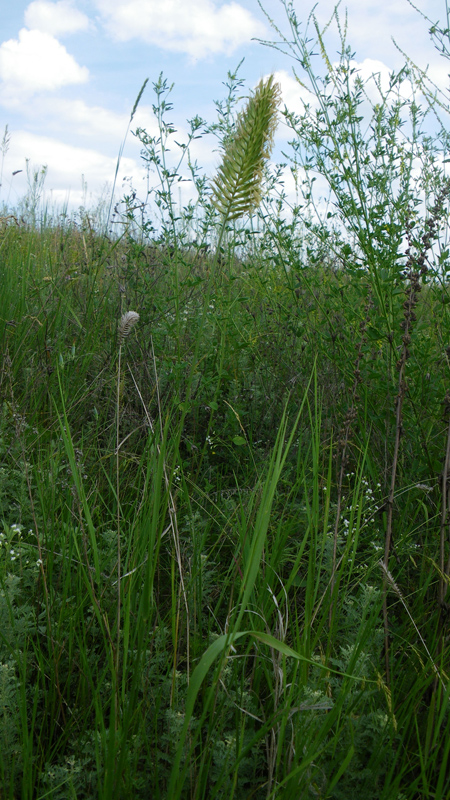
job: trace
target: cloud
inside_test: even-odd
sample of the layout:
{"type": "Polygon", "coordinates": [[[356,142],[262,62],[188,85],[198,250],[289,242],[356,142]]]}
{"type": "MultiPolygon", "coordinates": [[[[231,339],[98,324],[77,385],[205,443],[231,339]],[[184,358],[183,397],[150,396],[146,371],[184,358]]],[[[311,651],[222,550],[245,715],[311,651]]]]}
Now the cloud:
{"type": "MultiPolygon", "coordinates": [[[[52,192],[53,198],[62,198],[70,196],[70,205],[74,204],[74,198],[81,187],[82,175],[87,179],[90,190],[98,194],[102,192],[107,184],[112,185],[116,168],[117,157],[107,156],[95,149],[70,145],[54,137],[38,136],[23,130],[14,132],[4,166],[4,195],[10,183],[15,196],[19,198],[26,193],[26,159],[29,159],[30,169],[47,166],[48,170],[44,186],[46,193],[52,192]],[[11,178],[12,172],[23,169],[21,174],[11,178]]],[[[119,191],[122,178],[125,174],[141,177],[145,174],[141,166],[135,159],[124,157],[121,162],[119,177],[119,191]]]]}
{"type": "Polygon", "coordinates": [[[93,149],[74,146],[52,137],[39,136],[25,131],[17,131],[12,138],[10,158],[24,161],[27,157],[32,164],[48,166],[48,180],[53,182],[58,187],[70,186],[74,184],[79,185],[82,174],[96,174],[101,183],[113,179],[116,165],[116,159],[105,155],[93,149]]]}
{"type": "Polygon", "coordinates": [[[282,97],[282,104],[286,106],[290,112],[301,113],[304,108],[304,104],[308,104],[312,106],[318,105],[315,95],[299,83],[295,77],[284,70],[279,70],[274,73],[274,77],[281,87],[282,97]]]}
{"type": "Polygon", "coordinates": [[[50,124],[52,131],[63,132],[66,136],[69,129],[71,136],[82,137],[86,140],[90,138],[97,142],[102,141],[115,142],[118,148],[125,134],[130,115],[126,113],[118,113],[100,106],[90,105],[80,99],[69,100],[65,98],[39,98],[30,109],[29,116],[33,116],[34,111],[39,112],[46,124],[50,124]]]}
{"type": "MultiPolygon", "coordinates": [[[[95,137],[97,141],[104,140],[113,140],[118,146],[125,135],[130,119],[130,112],[118,113],[100,106],[91,106],[80,100],[69,101],[61,100],[57,107],[57,114],[61,113],[64,117],[65,123],[69,122],[72,132],[78,136],[95,137]]],[[[135,113],[131,126],[131,132],[138,127],[144,128],[151,135],[156,137],[159,133],[159,129],[151,107],[141,104],[135,113]]],[[[128,136],[130,140],[135,141],[130,132],[128,136]]]]}
{"type": "Polygon", "coordinates": [[[75,60],[59,42],[52,35],[36,30],[28,30],[24,28],[19,31],[19,38],[5,41],[0,45],[0,78],[4,83],[1,94],[3,102],[15,103],[27,96],[39,91],[53,91],[65,85],[84,83],[89,79],[88,68],[79,66],[75,60]]]}
{"type": "Polygon", "coordinates": [[[385,64],[381,61],[369,58],[367,58],[360,62],[353,60],[350,61],[350,67],[356,70],[358,75],[364,83],[365,85],[370,84],[374,81],[379,85],[382,92],[388,92],[392,70],[385,64]]]}
{"type": "Polygon", "coordinates": [[[383,97],[390,103],[397,99],[408,101],[412,99],[414,94],[414,90],[410,80],[405,79],[398,83],[390,90],[391,79],[394,72],[384,63],[375,59],[366,58],[362,62],[350,61],[350,67],[355,70],[353,81],[357,74],[364,83],[364,91],[371,103],[374,105],[380,102],[383,97]]]}
{"type": "Polygon", "coordinates": [[[36,30],[56,36],[87,30],[89,26],[89,20],[87,16],[74,7],[71,0],[61,0],[55,3],[44,0],[35,0],[26,8],[24,17],[26,26],[30,29],[36,30]]]}
{"type": "Polygon", "coordinates": [[[266,31],[265,26],[246,9],[234,0],[218,7],[212,0],[164,0],[96,0],[96,4],[103,18],[105,26],[111,35],[118,40],[125,41],[136,38],[170,51],[183,52],[194,58],[199,58],[218,53],[230,54],[242,44],[248,44],[252,37],[263,36],[266,31]]]}
{"type": "MultiPolygon", "coordinates": [[[[22,106],[22,117],[26,119],[28,128],[32,127],[34,133],[54,136],[70,143],[81,143],[87,147],[101,148],[103,153],[117,157],[130,121],[130,112],[117,112],[101,106],[88,104],[82,99],[68,99],[64,97],[37,95],[22,106]]],[[[142,147],[132,133],[138,127],[144,128],[152,136],[158,136],[159,129],[151,107],[143,104],[136,112],[126,139],[126,150],[138,156],[142,147]]],[[[181,134],[177,131],[177,138],[181,134]]]]}
{"type": "MultiPolygon", "coordinates": [[[[364,85],[364,90],[371,103],[379,103],[382,95],[388,95],[392,71],[386,64],[379,60],[367,58],[360,62],[352,60],[348,63],[354,71],[350,81],[353,86],[356,78],[360,78],[364,85]]],[[[304,109],[304,105],[308,104],[313,108],[318,107],[318,100],[316,96],[287,72],[279,69],[275,74],[275,78],[281,87],[283,103],[287,106],[289,111],[301,114],[304,109]]],[[[405,79],[397,87],[400,97],[409,100],[412,96],[412,86],[410,81],[405,79]]],[[[333,67],[339,67],[339,62],[334,62],[333,67]]],[[[396,96],[394,91],[391,100],[396,96]]]]}

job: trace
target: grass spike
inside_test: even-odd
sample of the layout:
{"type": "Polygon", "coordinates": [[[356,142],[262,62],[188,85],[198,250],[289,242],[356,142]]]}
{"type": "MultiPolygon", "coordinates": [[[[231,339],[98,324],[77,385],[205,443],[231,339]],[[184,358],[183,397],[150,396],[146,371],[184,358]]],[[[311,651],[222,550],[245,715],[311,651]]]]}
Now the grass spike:
{"type": "Polygon", "coordinates": [[[140,316],[137,312],[133,311],[129,311],[124,313],[120,319],[118,326],[119,341],[120,345],[129,334],[131,330],[134,326],[139,320],[140,316]]]}
{"type": "Polygon", "coordinates": [[[274,76],[270,75],[266,81],[261,80],[255,91],[238,117],[235,132],[226,143],[222,161],[212,185],[212,202],[222,216],[224,225],[229,221],[237,219],[254,210],[261,201],[263,169],[265,161],[269,158],[273,145],[273,140],[277,122],[277,112],[281,97],[280,85],[274,81],[274,76]]]}

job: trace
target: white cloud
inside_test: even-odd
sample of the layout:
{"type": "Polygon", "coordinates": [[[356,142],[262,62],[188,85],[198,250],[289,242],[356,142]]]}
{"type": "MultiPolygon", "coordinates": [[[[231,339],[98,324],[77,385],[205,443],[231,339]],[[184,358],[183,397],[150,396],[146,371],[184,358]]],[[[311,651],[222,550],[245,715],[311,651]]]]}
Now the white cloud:
{"type": "Polygon", "coordinates": [[[384,63],[375,59],[366,58],[362,62],[350,61],[350,67],[356,70],[353,79],[358,75],[364,83],[364,90],[368,98],[372,104],[376,104],[380,102],[383,97],[387,97],[389,103],[396,99],[398,94],[399,99],[406,100],[411,100],[414,93],[413,87],[410,80],[406,79],[396,84],[390,89],[391,78],[393,71],[384,63]]]}
{"type": "Polygon", "coordinates": [[[246,9],[234,0],[218,7],[212,0],[164,0],[95,0],[102,15],[106,28],[113,37],[122,41],[138,38],[146,42],[167,50],[186,53],[195,59],[222,52],[229,54],[242,44],[248,44],[252,37],[263,36],[266,31],[265,26],[246,9]]]}
{"type": "Polygon", "coordinates": [[[118,148],[125,134],[130,115],[125,113],[118,113],[100,106],[89,105],[82,99],[69,100],[64,98],[45,98],[35,102],[30,110],[30,116],[39,105],[40,116],[50,124],[53,131],[63,132],[66,136],[70,129],[70,135],[98,141],[116,142],[118,148]]]}
{"type": "Polygon", "coordinates": [[[357,71],[358,75],[364,83],[370,85],[375,81],[383,93],[387,92],[389,88],[390,78],[392,71],[388,66],[381,61],[369,58],[365,58],[362,62],[350,61],[350,67],[353,68],[357,71]]]}
{"type": "MultiPolygon", "coordinates": [[[[32,128],[36,134],[43,133],[62,137],[67,141],[84,139],[84,144],[97,146],[101,143],[103,151],[118,151],[124,137],[130,120],[131,107],[129,112],[118,112],[99,105],[91,105],[81,98],[69,99],[59,96],[38,94],[20,105],[21,118],[26,121],[28,129],[32,128]]],[[[150,135],[158,136],[158,126],[150,105],[140,104],[131,123],[131,132],[138,127],[145,128],[150,135]]],[[[130,131],[127,146],[135,140],[130,131]]],[[[137,142],[136,147],[141,148],[137,142]]]]}
{"type": "Polygon", "coordinates": [[[59,2],[54,3],[47,0],[35,0],[26,8],[24,17],[26,26],[30,29],[33,29],[56,36],[87,30],[89,26],[89,20],[87,16],[74,7],[71,0],[59,0],[59,2]]]}
{"type": "Polygon", "coordinates": [[[0,78],[3,82],[1,94],[2,101],[13,104],[21,99],[38,91],[53,91],[65,85],[83,83],[88,80],[89,73],[87,68],[79,66],[75,60],[59,42],[50,34],[35,30],[28,30],[24,28],[19,31],[19,38],[5,41],[0,45],[0,78]]]}
{"type": "MultiPolygon", "coordinates": [[[[116,168],[117,157],[107,156],[95,149],[73,146],[55,138],[35,135],[26,131],[15,131],[11,139],[11,144],[5,160],[3,196],[8,192],[9,183],[16,199],[26,194],[26,158],[32,169],[47,166],[48,170],[44,186],[46,193],[52,192],[53,197],[70,196],[70,205],[73,205],[74,199],[73,192],[77,193],[81,186],[82,175],[86,178],[90,190],[98,194],[102,192],[106,184],[112,186],[116,168]],[[24,171],[19,175],[11,177],[13,172],[20,169],[24,171]]],[[[121,161],[118,189],[120,194],[120,186],[123,175],[133,175],[140,179],[145,172],[135,159],[124,157],[121,161]]]]}
{"type": "MultiPolygon", "coordinates": [[[[360,62],[353,60],[349,62],[350,68],[354,70],[351,80],[351,85],[354,85],[356,77],[360,78],[364,85],[364,90],[371,103],[379,103],[381,99],[380,90],[383,96],[388,93],[392,71],[386,64],[379,60],[367,58],[360,62]]],[[[292,76],[284,70],[275,72],[275,78],[281,87],[283,102],[289,110],[295,113],[302,113],[305,104],[315,107],[319,106],[316,95],[303,86],[292,76]]],[[[397,90],[403,99],[409,99],[412,95],[412,87],[409,80],[404,80],[397,86],[397,90]]],[[[334,62],[332,66],[337,69],[339,62],[334,62]]],[[[308,80],[305,75],[305,84],[308,80]]]]}
{"type": "Polygon", "coordinates": [[[32,164],[44,165],[48,166],[48,180],[53,182],[58,187],[74,185],[79,185],[82,175],[98,175],[97,180],[103,183],[114,178],[116,159],[105,155],[93,149],[69,145],[64,142],[52,137],[39,136],[25,131],[17,131],[12,138],[10,158],[20,159],[24,161],[27,157],[32,164]]]}
{"type": "Polygon", "coordinates": [[[282,94],[282,108],[285,104],[289,111],[296,113],[302,113],[305,103],[313,106],[318,105],[315,95],[304,87],[299,82],[295,77],[284,70],[279,70],[274,73],[274,77],[276,81],[280,85],[282,94]]]}

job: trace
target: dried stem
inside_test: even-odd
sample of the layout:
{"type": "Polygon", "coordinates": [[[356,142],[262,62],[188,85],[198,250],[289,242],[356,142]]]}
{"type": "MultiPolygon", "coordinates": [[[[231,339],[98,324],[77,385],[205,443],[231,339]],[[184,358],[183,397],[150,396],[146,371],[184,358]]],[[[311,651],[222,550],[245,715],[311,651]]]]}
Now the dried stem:
{"type": "Polygon", "coordinates": [[[416,320],[415,310],[421,290],[421,279],[427,274],[428,270],[425,261],[437,232],[438,223],[443,214],[443,204],[450,190],[450,185],[446,183],[438,197],[429,217],[425,222],[425,231],[421,239],[421,247],[418,254],[412,254],[411,232],[413,223],[409,220],[407,228],[408,247],[406,251],[407,259],[404,275],[408,282],[405,292],[406,299],[403,304],[404,312],[404,318],[399,326],[403,329],[401,354],[396,366],[399,374],[396,401],[396,426],[394,448],[389,495],[386,503],[387,515],[384,558],[383,562],[385,574],[383,589],[383,611],[386,682],[390,689],[389,634],[389,626],[386,577],[389,567],[389,560],[392,542],[393,510],[400,442],[403,430],[402,421],[403,402],[408,388],[405,373],[406,363],[410,357],[409,346],[411,342],[411,332],[416,320]]]}
{"type": "Polygon", "coordinates": [[[445,693],[447,688],[426,644],[411,614],[403,596],[390,571],[386,567],[384,561],[380,560],[379,564],[383,572],[385,581],[398,596],[407,614],[410,619],[417,634],[431,663],[437,679],[440,683],[445,693]]]}
{"type": "Polygon", "coordinates": [[[116,493],[117,515],[117,599],[116,622],[117,629],[116,634],[116,656],[115,660],[116,684],[116,709],[115,722],[117,727],[119,723],[119,689],[120,649],[121,623],[121,547],[120,534],[121,530],[120,517],[120,473],[119,469],[120,429],[120,412],[123,386],[122,388],[121,360],[123,343],[133,327],[139,320],[139,313],[132,311],[128,311],[121,316],[118,326],[118,339],[119,343],[118,358],[118,369],[116,403],[116,493]]]}
{"type": "MultiPolygon", "coordinates": [[[[447,565],[445,562],[445,550],[446,532],[448,529],[449,520],[450,490],[449,482],[450,459],[450,420],[449,422],[447,436],[447,443],[445,460],[442,478],[442,500],[441,513],[440,536],[440,556],[439,563],[440,569],[439,592],[439,603],[442,608],[447,591],[447,582],[444,577],[450,574],[450,554],[447,565]]],[[[448,399],[450,402],[450,395],[448,399]]]]}

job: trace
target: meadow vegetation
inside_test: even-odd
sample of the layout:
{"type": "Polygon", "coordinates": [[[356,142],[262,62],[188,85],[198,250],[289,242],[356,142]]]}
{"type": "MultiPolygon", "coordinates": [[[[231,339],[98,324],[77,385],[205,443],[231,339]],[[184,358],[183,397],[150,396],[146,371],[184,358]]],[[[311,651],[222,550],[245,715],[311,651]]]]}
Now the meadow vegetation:
{"type": "MultiPolygon", "coordinates": [[[[304,30],[286,1],[287,34],[276,32],[277,46],[295,58],[300,90],[311,98],[301,114],[283,113],[274,79],[262,81],[238,115],[242,82],[238,74],[228,75],[228,93],[211,125],[195,116],[176,163],[176,132],[171,124],[170,88],[162,77],[154,84],[158,138],[136,130],[153,187],[141,202],[133,188],[114,213],[112,231],[103,229],[89,212],[41,221],[32,196],[18,213],[5,211],[0,232],[0,799],[199,800],[304,799],[444,800],[450,796],[450,596],[450,286],[447,102],[410,60],[387,81],[361,79],[337,13],[332,21],[341,32],[341,52],[335,64],[313,16],[304,30]],[[283,186],[284,168],[267,165],[277,112],[292,129],[288,165],[298,184],[295,204],[283,186]],[[190,141],[215,134],[224,157],[213,183],[189,157],[190,141]],[[184,206],[178,203],[177,190],[186,163],[196,197],[184,206]]],[[[436,25],[430,32],[446,57],[449,31],[436,25]]]]}

